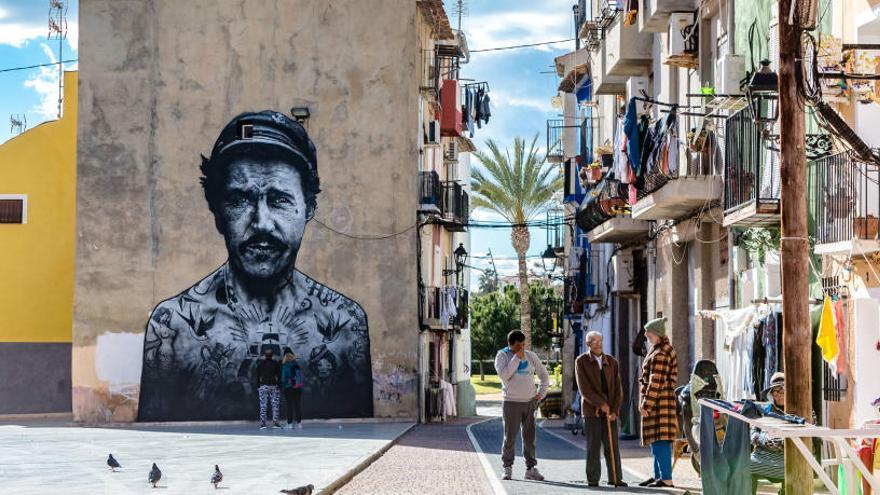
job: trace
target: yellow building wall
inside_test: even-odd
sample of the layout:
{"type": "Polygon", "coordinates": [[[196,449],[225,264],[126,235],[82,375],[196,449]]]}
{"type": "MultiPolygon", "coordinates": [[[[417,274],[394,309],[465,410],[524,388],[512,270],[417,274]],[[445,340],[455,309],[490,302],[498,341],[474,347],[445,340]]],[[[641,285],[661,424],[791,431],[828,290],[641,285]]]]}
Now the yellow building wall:
{"type": "Polygon", "coordinates": [[[21,134],[0,145],[0,194],[27,194],[27,224],[0,224],[0,334],[0,342],[57,343],[71,343],[75,242],[77,71],[64,73],[64,103],[62,119],[44,123],[21,134]]]}

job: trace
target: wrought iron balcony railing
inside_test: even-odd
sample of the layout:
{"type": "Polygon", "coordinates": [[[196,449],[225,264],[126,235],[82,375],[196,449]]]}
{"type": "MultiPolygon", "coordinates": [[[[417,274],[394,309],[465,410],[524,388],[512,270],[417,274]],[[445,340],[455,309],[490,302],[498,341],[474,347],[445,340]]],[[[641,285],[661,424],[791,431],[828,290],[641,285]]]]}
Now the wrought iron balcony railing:
{"type": "Polygon", "coordinates": [[[627,202],[628,186],[617,181],[606,177],[589,192],[589,198],[584,206],[577,214],[577,225],[585,232],[589,232],[614,216],[627,215],[629,211],[629,206],[627,202]]]}
{"type": "Polygon", "coordinates": [[[546,121],[546,139],[547,161],[553,163],[561,163],[564,159],[564,148],[563,133],[565,128],[564,119],[550,119],[546,121]]]}
{"type": "Polygon", "coordinates": [[[880,166],[874,163],[862,162],[852,150],[818,159],[812,169],[811,178],[816,217],[815,226],[816,244],[829,244],[857,239],[877,240],[880,223],[880,166]]]}
{"type": "Polygon", "coordinates": [[[424,209],[434,207],[437,211],[441,211],[443,204],[443,187],[438,174],[434,171],[420,172],[419,201],[420,209],[424,209]]]}
{"type": "Polygon", "coordinates": [[[464,226],[468,223],[469,215],[469,197],[463,186],[457,182],[445,182],[443,185],[443,202],[442,213],[444,220],[458,226],[464,226]]]}
{"type": "Polygon", "coordinates": [[[780,174],[778,153],[768,148],[759,127],[752,119],[749,108],[745,108],[731,115],[725,122],[725,140],[724,147],[725,153],[724,176],[725,180],[724,203],[725,214],[729,214],[745,206],[754,204],[756,211],[778,211],[780,196],[780,174]]]}

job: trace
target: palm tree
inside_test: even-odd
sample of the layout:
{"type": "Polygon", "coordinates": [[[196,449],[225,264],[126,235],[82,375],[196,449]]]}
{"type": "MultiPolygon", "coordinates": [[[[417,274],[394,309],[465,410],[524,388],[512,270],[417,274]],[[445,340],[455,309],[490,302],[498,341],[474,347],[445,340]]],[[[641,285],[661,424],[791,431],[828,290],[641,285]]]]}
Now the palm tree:
{"type": "Polygon", "coordinates": [[[553,167],[544,167],[546,157],[541,157],[536,145],[538,138],[537,133],[526,151],[526,141],[521,136],[514,139],[514,156],[507,150],[502,154],[497,144],[489,138],[486,143],[487,151],[480,150],[474,153],[482,166],[471,172],[472,206],[495,211],[512,224],[511,241],[518,258],[519,288],[521,298],[521,329],[526,337],[526,345],[531,346],[531,311],[528,294],[529,290],[526,255],[530,245],[530,234],[526,223],[546,211],[550,205],[553,194],[562,187],[562,177],[558,175],[551,177],[556,171],[553,167]]]}

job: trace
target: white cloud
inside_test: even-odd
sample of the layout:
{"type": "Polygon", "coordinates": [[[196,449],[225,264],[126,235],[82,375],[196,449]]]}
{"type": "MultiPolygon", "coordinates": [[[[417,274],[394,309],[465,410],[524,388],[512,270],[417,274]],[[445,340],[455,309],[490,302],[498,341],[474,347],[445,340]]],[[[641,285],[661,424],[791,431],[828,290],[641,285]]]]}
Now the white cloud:
{"type": "Polygon", "coordinates": [[[502,222],[507,221],[501,215],[496,212],[482,208],[476,208],[471,211],[470,215],[470,219],[483,222],[488,221],[493,221],[502,222]]]}
{"type": "MultiPolygon", "coordinates": [[[[48,35],[48,3],[40,0],[0,0],[0,45],[10,45],[17,48],[24,47],[30,40],[45,40],[48,35]]],[[[69,8],[67,12],[68,26],[67,40],[74,50],[78,47],[78,16],[76,10],[69,8]]]]}
{"type": "MultiPolygon", "coordinates": [[[[569,38],[573,36],[573,24],[570,0],[545,0],[533,3],[527,8],[516,10],[508,8],[504,11],[499,11],[468,17],[466,30],[470,49],[475,50],[498,47],[538,43],[569,38]]],[[[566,49],[570,43],[553,44],[537,46],[529,49],[548,52],[554,49],[566,49]]],[[[505,53],[503,50],[495,52],[480,52],[480,56],[505,53]]]]}
{"type": "MultiPolygon", "coordinates": [[[[30,110],[41,118],[48,119],[52,119],[57,118],[58,112],[58,93],[59,73],[56,65],[42,67],[23,83],[25,87],[32,89],[38,93],[40,97],[40,103],[30,110]]],[[[53,64],[57,62],[57,58],[51,48],[45,43],[41,43],[41,47],[44,53],[53,64]]]]}
{"type": "Polygon", "coordinates": [[[28,40],[35,39],[42,37],[46,37],[47,31],[46,27],[42,25],[25,24],[21,23],[10,23],[0,21],[0,45],[10,45],[17,48],[22,47],[28,40]]]}
{"type": "Polygon", "coordinates": [[[543,112],[553,112],[550,100],[550,95],[546,98],[532,97],[514,96],[504,91],[496,90],[492,92],[492,102],[494,107],[503,106],[515,106],[528,108],[543,112]]]}

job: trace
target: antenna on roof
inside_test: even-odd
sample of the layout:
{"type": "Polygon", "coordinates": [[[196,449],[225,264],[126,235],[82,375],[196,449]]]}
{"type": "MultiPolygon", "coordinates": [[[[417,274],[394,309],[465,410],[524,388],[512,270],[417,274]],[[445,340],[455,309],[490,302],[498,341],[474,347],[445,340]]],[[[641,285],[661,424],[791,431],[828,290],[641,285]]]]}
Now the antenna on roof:
{"type": "Polygon", "coordinates": [[[14,114],[10,116],[10,134],[17,135],[22,133],[26,130],[27,126],[26,116],[23,114],[14,114]]]}
{"type": "Polygon", "coordinates": [[[457,17],[457,30],[461,32],[462,22],[462,17],[467,16],[469,12],[468,9],[467,0],[455,0],[452,10],[452,14],[457,17]]]}
{"type": "Polygon", "coordinates": [[[59,68],[59,85],[58,108],[58,118],[62,118],[62,112],[63,90],[62,86],[63,82],[63,42],[66,38],[68,32],[68,28],[66,15],[67,11],[67,6],[63,0],[49,0],[49,4],[48,25],[49,29],[48,40],[58,39],[59,45],[58,62],[59,68]]]}

